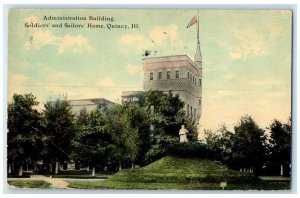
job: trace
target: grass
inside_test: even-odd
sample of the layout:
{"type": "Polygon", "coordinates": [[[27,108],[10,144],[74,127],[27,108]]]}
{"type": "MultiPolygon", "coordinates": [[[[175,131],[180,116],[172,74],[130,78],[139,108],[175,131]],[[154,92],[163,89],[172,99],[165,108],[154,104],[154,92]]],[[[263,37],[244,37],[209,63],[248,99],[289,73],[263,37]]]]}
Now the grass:
{"type": "Polygon", "coordinates": [[[50,189],[51,184],[48,182],[41,180],[14,180],[12,181],[8,181],[9,184],[15,186],[19,188],[33,188],[46,189],[50,189]]]}
{"type": "Polygon", "coordinates": [[[123,170],[110,177],[105,181],[92,181],[88,182],[78,181],[70,182],[69,187],[75,188],[92,189],[141,189],[156,190],[160,189],[165,190],[175,189],[182,190],[220,190],[220,182],[226,181],[228,185],[227,185],[226,190],[286,190],[290,189],[289,182],[270,182],[264,181],[251,174],[227,169],[226,167],[215,163],[209,160],[201,159],[194,159],[174,157],[165,157],[143,168],[134,170],[123,170]]]}

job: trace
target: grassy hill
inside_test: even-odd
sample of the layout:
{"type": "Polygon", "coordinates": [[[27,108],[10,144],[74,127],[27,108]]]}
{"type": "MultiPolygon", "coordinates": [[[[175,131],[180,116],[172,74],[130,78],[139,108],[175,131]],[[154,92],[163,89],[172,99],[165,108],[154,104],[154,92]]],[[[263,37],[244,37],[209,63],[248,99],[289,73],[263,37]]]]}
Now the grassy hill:
{"type": "Polygon", "coordinates": [[[209,160],[203,159],[194,159],[174,157],[165,157],[143,168],[134,170],[124,170],[117,173],[108,179],[111,181],[128,182],[153,183],[166,183],[164,182],[173,183],[202,182],[209,183],[217,183],[225,181],[232,183],[251,182],[255,182],[259,179],[251,174],[227,169],[226,167],[218,164],[209,160]]]}
{"type": "Polygon", "coordinates": [[[261,180],[257,177],[251,174],[227,169],[226,167],[206,159],[195,159],[175,157],[169,157],[165,157],[143,168],[132,170],[122,170],[110,177],[106,181],[100,182],[71,182],[70,187],[77,188],[111,189],[163,189],[165,190],[170,189],[193,190],[221,190],[220,182],[227,182],[227,186],[226,189],[233,190],[265,190],[290,189],[288,184],[270,184],[261,180]]]}

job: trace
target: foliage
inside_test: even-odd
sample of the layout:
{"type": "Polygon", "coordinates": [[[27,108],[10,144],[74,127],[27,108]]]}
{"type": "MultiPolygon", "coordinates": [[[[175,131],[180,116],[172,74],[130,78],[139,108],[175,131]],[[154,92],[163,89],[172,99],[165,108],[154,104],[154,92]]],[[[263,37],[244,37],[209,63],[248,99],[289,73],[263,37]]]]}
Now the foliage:
{"type": "Polygon", "coordinates": [[[187,130],[189,131],[189,139],[194,141],[198,138],[197,129],[195,125],[195,121],[190,118],[186,117],[184,109],[183,108],[185,103],[180,100],[178,95],[173,96],[172,92],[166,93],[159,91],[150,91],[146,93],[145,105],[145,109],[149,116],[149,121],[153,127],[153,131],[151,131],[152,138],[151,139],[151,147],[147,153],[146,157],[150,162],[160,158],[166,155],[168,145],[178,142],[178,135],[181,125],[185,125],[187,130]]]}
{"type": "Polygon", "coordinates": [[[212,132],[211,130],[204,129],[205,139],[205,141],[208,147],[214,154],[212,158],[212,159],[224,162],[224,163],[228,163],[230,157],[232,153],[231,152],[232,143],[231,140],[233,133],[227,130],[227,128],[225,125],[221,125],[221,126],[216,132],[212,132]]]}
{"type": "Polygon", "coordinates": [[[213,156],[216,154],[212,150],[208,148],[208,146],[202,143],[198,142],[190,142],[182,143],[176,142],[176,143],[169,145],[166,153],[168,154],[166,155],[181,157],[190,158],[213,159],[213,156]]]}
{"type": "Polygon", "coordinates": [[[8,181],[9,184],[20,188],[36,188],[49,189],[51,185],[50,183],[42,180],[14,180],[12,181],[8,181]]]}
{"type": "Polygon", "coordinates": [[[113,143],[112,153],[111,154],[113,159],[120,163],[119,164],[121,167],[121,162],[127,160],[131,162],[135,162],[138,152],[138,148],[139,144],[138,139],[138,131],[136,128],[132,127],[130,116],[131,107],[119,105],[115,105],[109,112],[109,124],[111,128],[111,131],[113,143]]]}
{"type": "Polygon", "coordinates": [[[8,124],[7,122],[8,132],[7,136],[8,142],[8,158],[9,162],[15,162],[21,166],[25,161],[29,162],[40,159],[41,155],[40,151],[43,147],[42,140],[42,135],[41,131],[42,127],[42,119],[41,114],[34,108],[39,104],[36,100],[36,97],[31,94],[26,94],[22,95],[14,94],[12,103],[8,104],[8,124]]]}
{"type": "Polygon", "coordinates": [[[269,128],[269,129],[271,133],[269,141],[270,142],[268,147],[270,159],[271,163],[278,166],[283,165],[285,170],[284,173],[285,175],[289,175],[289,166],[291,162],[291,118],[290,116],[288,124],[283,124],[279,121],[275,119],[271,124],[269,128]]]}
{"type": "Polygon", "coordinates": [[[108,161],[109,155],[112,149],[112,145],[113,141],[108,118],[101,114],[100,110],[98,108],[89,115],[85,113],[80,114],[78,118],[77,125],[77,129],[73,143],[75,151],[74,155],[75,154],[74,158],[80,160],[81,165],[83,165],[95,167],[96,164],[101,164],[103,167],[108,161]]]}
{"type": "Polygon", "coordinates": [[[234,127],[235,132],[232,136],[231,140],[232,144],[231,150],[232,154],[229,166],[238,169],[247,167],[248,168],[253,168],[254,173],[258,174],[260,170],[265,159],[266,149],[266,137],[263,129],[259,128],[259,127],[250,116],[246,115],[246,116],[242,117],[239,124],[234,127]]]}
{"type": "Polygon", "coordinates": [[[71,146],[71,142],[74,136],[75,127],[74,122],[74,116],[71,111],[71,108],[68,102],[66,96],[62,99],[58,99],[55,101],[48,101],[44,106],[44,110],[43,112],[45,120],[45,127],[46,125],[45,131],[47,135],[47,139],[45,140],[46,150],[46,158],[51,162],[57,161],[62,162],[71,158],[70,154],[72,150],[71,146]]]}

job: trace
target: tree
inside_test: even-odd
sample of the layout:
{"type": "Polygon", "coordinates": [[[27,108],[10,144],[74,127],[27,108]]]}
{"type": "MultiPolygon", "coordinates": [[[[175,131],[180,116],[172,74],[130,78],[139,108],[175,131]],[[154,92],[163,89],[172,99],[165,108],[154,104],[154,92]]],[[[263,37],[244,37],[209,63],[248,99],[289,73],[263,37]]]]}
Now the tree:
{"type": "Polygon", "coordinates": [[[77,131],[73,143],[75,150],[74,154],[74,158],[76,158],[80,161],[81,165],[92,166],[92,177],[96,176],[95,175],[95,168],[98,163],[103,166],[108,163],[109,158],[111,151],[113,147],[113,143],[111,131],[111,127],[109,126],[109,122],[108,118],[102,115],[99,109],[94,110],[96,111],[92,111],[90,115],[89,114],[86,121],[87,114],[85,113],[80,114],[77,124],[77,131]]]}
{"type": "Polygon", "coordinates": [[[266,149],[266,137],[263,129],[259,128],[259,127],[250,116],[246,115],[246,116],[242,117],[239,124],[237,124],[234,128],[235,133],[233,134],[231,139],[232,143],[231,152],[232,150],[232,158],[230,166],[234,168],[242,169],[246,169],[250,172],[254,172],[254,173],[258,174],[261,169],[263,163],[265,159],[266,149]]]}
{"type": "Polygon", "coordinates": [[[129,161],[133,164],[136,159],[138,152],[139,143],[138,136],[138,132],[137,128],[132,127],[130,117],[130,111],[131,111],[130,107],[126,106],[119,105],[115,105],[113,109],[109,112],[111,130],[112,132],[114,145],[113,152],[113,158],[118,162],[119,166],[119,170],[121,170],[122,166],[122,161],[129,161]]]}
{"type": "Polygon", "coordinates": [[[152,140],[151,147],[147,154],[147,158],[151,161],[159,158],[163,156],[169,144],[173,144],[178,141],[178,133],[181,125],[185,125],[190,134],[189,139],[192,140],[197,140],[197,129],[194,122],[189,118],[185,114],[184,108],[184,103],[180,100],[178,95],[173,96],[172,92],[166,93],[159,91],[150,91],[146,93],[145,106],[146,111],[149,115],[149,120],[152,126],[152,140]]]}
{"type": "Polygon", "coordinates": [[[11,170],[11,163],[16,163],[19,167],[18,175],[22,177],[23,171],[23,163],[25,162],[29,163],[35,160],[40,159],[40,151],[42,147],[42,131],[41,133],[42,125],[42,120],[41,115],[35,108],[39,104],[36,100],[36,97],[31,94],[23,94],[25,95],[14,94],[12,103],[8,104],[8,132],[7,136],[8,140],[8,165],[11,170]]]}
{"type": "Polygon", "coordinates": [[[228,161],[231,155],[231,140],[230,142],[231,136],[234,134],[227,130],[227,129],[225,125],[223,125],[215,132],[205,129],[204,132],[205,136],[205,140],[208,147],[214,154],[213,159],[216,160],[222,161],[224,163],[228,163],[228,161]]]}
{"type": "Polygon", "coordinates": [[[70,159],[71,154],[72,150],[71,146],[71,142],[74,137],[75,126],[74,123],[74,116],[71,111],[71,108],[68,101],[66,96],[62,99],[58,99],[55,101],[50,101],[44,104],[44,114],[47,138],[45,143],[46,145],[46,159],[51,163],[50,167],[50,171],[52,171],[52,163],[55,162],[55,172],[57,175],[58,171],[59,163],[63,162],[70,159]]]}
{"type": "Polygon", "coordinates": [[[276,166],[280,166],[280,174],[283,175],[289,175],[289,166],[291,162],[291,116],[287,124],[283,124],[279,121],[275,119],[271,124],[269,128],[271,133],[269,143],[270,141],[269,147],[271,162],[276,166]]]}
{"type": "Polygon", "coordinates": [[[150,148],[150,137],[149,116],[143,107],[138,105],[133,104],[129,104],[124,106],[126,110],[127,114],[130,124],[131,128],[133,128],[137,130],[138,135],[138,139],[137,146],[138,146],[137,151],[138,152],[136,158],[135,163],[137,163],[141,165],[146,165],[147,163],[145,159],[146,154],[150,148]]]}

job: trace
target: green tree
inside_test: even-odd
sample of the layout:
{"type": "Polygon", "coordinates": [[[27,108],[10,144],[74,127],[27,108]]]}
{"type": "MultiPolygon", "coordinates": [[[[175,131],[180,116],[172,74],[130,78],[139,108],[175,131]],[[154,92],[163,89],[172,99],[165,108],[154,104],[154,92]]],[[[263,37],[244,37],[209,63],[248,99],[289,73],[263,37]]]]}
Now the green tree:
{"type": "Polygon", "coordinates": [[[227,163],[231,155],[231,140],[230,142],[231,136],[234,134],[227,130],[227,129],[225,125],[223,125],[215,132],[205,129],[204,132],[205,137],[205,141],[208,147],[214,154],[213,159],[222,161],[223,163],[227,163]]]}
{"type": "Polygon", "coordinates": [[[283,124],[279,121],[275,119],[271,124],[269,128],[271,133],[269,142],[269,149],[270,153],[271,161],[275,166],[280,166],[280,171],[277,172],[281,174],[288,175],[290,171],[289,166],[291,162],[291,116],[287,124],[283,124]]]}
{"type": "Polygon", "coordinates": [[[152,161],[161,157],[164,156],[168,145],[173,144],[178,141],[178,135],[181,125],[185,125],[190,134],[188,138],[191,140],[197,140],[197,129],[194,122],[191,118],[187,118],[184,109],[184,103],[180,100],[178,95],[173,96],[172,92],[166,93],[159,91],[150,91],[146,93],[145,106],[146,111],[149,115],[149,121],[152,127],[151,135],[152,135],[151,147],[147,154],[147,158],[152,161]]]}
{"type": "Polygon", "coordinates": [[[86,119],[86,112],[79,115],[77,122],[77,128],[75,138],[73,142],[74,148],[75,149],[74,156],[75,159],[79,160],[81,165],[92,166],[92,177],[96,176],[95,175],[95,169],[96,165],[105,166],[108,162],[111,151],[113,147],[113,143],[111,131],[111,127],[109,126],[109,122],[108,118],[103,115],[102,114],[99,109],[95,109],[97,110],[91,112],[86,119]]]}
{"type": "Polygon", "coordinates": [[[118,162],[119,166],[119,170],[121,170],[123,161],[129,161],[133,164],[137,157],[139,145],[138,135],[138,131],[137,128],[132,127],[130,116],[129,117],[131,109],[125,106],[119,105],[115,105],[111,110],[109,113],[110,120],[110,124],[113,138],[114,145],[113,150],[113,159],[114,159],[118,162]]]}
{"type": "Polygon", "coordinates": [[[36,100],[36,97],[31,94],[23,94],[25,95],[14,94],[12,102],[8,106],[8,132],[7,136],[8,142],[8,161],[9,173],[11,168],[11,163],[16,163],[19,168],[18,175],[22,176],[23,172],[22,170],[24,162],[30,163],[36,160],[41,159],[40,151],[42,147],[42,119],[41,115],[35,108],[39,104],[36,100]]]}
{"type": "Polygon", "coordinates": [[[239,169],[246,169],[251,172],[258,174],[261,169],[263,163],[265,159],[266,151],[266,137],[264,133],[264,130],[259,127],[250,116],[246,115],[246,116],[242,117],[239,124],[237,124],[234,128],[235,133],[231,136],[232,145],[231,149],[232,153],[232,158],[230,166],[239,169]]]}
{"type": "Polygon", "coordinates": [[[129,119],[131,128],[133,128],[137,130],[138,136],[137,147],[138,145],[137,152],[137,156],[135,162],[141,165],[146,165],[147,163],[145,160],[145,156],[148,151],[150,148],[150,133],[149,120],[149,116],[143,107],[136,105],[128,104],[130,105],[125,105],[126,110],[128,118],[129,119]]]}
{"type": "Polygon", "coordinates": [[[71,152],[72,154],[71,142],[74,137],[75,126],[74,123],[74,116],[71,111],[71,108],[68,101],[66,96],[62,99],[58,99],[55,101],[50,101],[44,104],[44,115],[46,130],[47,138],[45,142],[46,146],[46,154],[45,161],[49,161],[50,165],[50,171],[52,171],[52,163],[56,162],[55,163],[55,172],[57,175],[58,171],[59,164],[67,160],[70,160],[71,152]]]}

